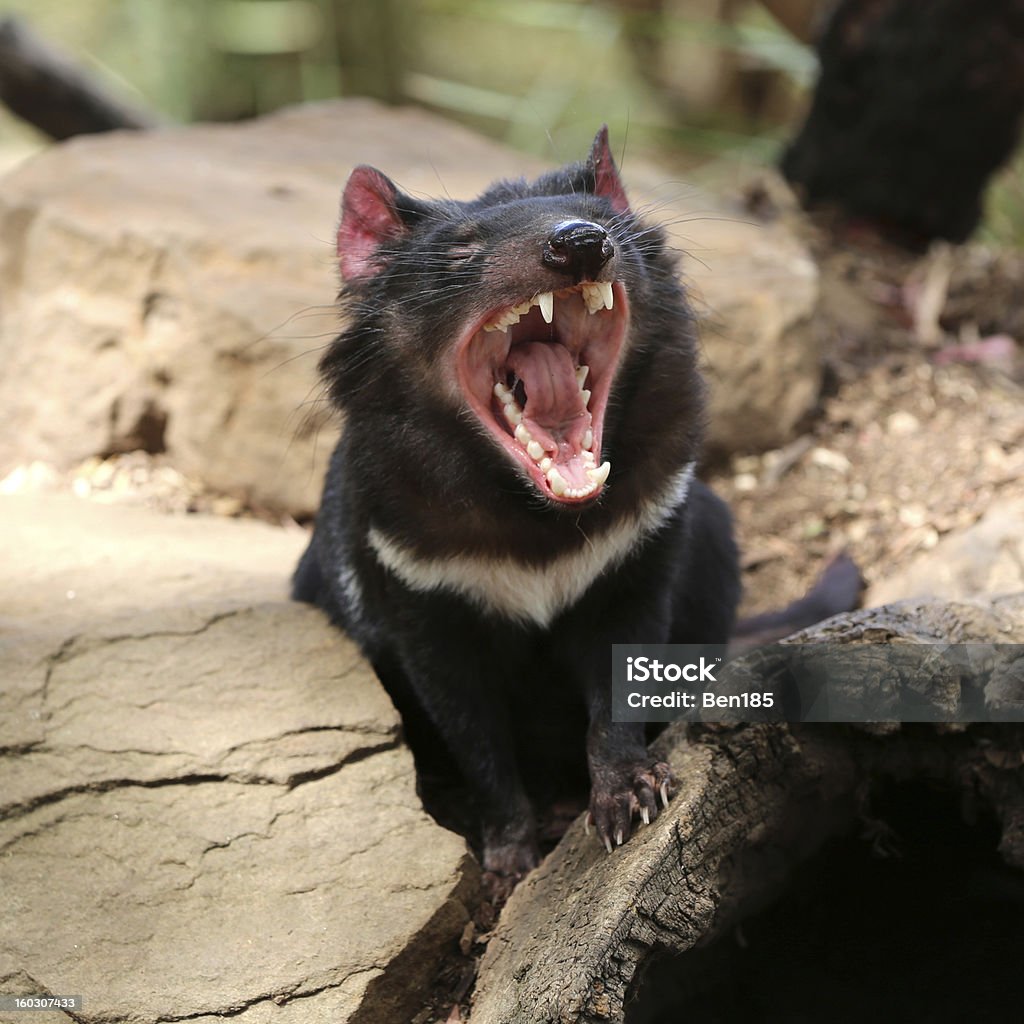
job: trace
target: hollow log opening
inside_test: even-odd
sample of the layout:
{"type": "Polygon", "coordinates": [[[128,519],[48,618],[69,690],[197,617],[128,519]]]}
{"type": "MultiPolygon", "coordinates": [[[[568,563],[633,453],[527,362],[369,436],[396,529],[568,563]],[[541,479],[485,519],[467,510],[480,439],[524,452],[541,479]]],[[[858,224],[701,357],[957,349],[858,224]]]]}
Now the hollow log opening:
{"type": "Polygon", "coordinates": [[[1020,1016],[1019,976],[1024,957],[1024,873],[1006,865],[997,851],[1002,827],[991,809],[966,800],[961,789],[929,781],[874,782],[856,827],[843,836],[830,839],[794,873],[783,893],[767,909],[754,909],[717,940],[680,955],[655,960],[634,984],[635,1000],[627,1006],[626,1024],[674,1024],[682,1019],[700,1020],[702,1024],[830,1022],[837,1024],[874,1019],[943,1022],[1012,1020],[1020,1016]]]}

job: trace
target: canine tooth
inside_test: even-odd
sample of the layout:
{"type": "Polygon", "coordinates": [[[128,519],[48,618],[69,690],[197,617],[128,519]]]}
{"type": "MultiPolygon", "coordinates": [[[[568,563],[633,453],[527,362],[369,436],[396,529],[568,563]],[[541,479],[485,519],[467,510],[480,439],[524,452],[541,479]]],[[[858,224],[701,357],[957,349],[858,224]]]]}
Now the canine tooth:
{"type": "Polygon", "coordinates": [[[546,475],[552,490],[555,495],[561,497],[566,495],[568,489],[566,482],[559,472],[557,468],[551,468],[546,475]]]}
{"type": "Polygon", "coordinates": [[[582,387],[589,373],[589,366],[581,364],[576,370],[575,373],[577,381],[579,387],[582,387]]]}
{"type": "Polygon", "coordinates": [[[602,465],[594,469],[586,469],[586,475],[594,484],[599,486],[605,482],[610,472],[610,462],[605,461],[602,465]]]}
{"type": "Polygon", "coordinates": [[[589,389],[582,389],[581,392],[585,406],[589,406],[589,403],[592,393],[589,389]]]}
{"type": "Polygon", "coordinates": [[[549,324],[553,322],[553,292],[539,293],[534,300],[539,306],[544,321],[549,324]]]}
{"type": "Polygon", "coordinates": [[[553,460],[549,457],[543,457],[539,462],[539,466],[542,472],[546,474],[553,464],[553,460]]]}
{"type": "Polygon", "coordinates": [[[532,436],[524,425],[520,422],[516,427],[514,434],[516,439],[525,447],[533,440],[532,436]]]}
{"type": "Polygon", "coordinates": [[[544,450],[540,443],[535,440],[531,440],[527,446],[527,452],[534,461],[540,461],[544,456],[544,450]]]}
{"type": "Polygon", "coordinates": [[[611,282],[600,282],[597,287],[600,289],[602,295],[604,307],[610,310],[613,308],[613,290],[611,282]]]}
{"type": "Polygon", "coordinates": [[[589,452],[592,448],[593,444],[593,434],[592,429],[588,428],[583,437],[583,448],[589,452]]]}

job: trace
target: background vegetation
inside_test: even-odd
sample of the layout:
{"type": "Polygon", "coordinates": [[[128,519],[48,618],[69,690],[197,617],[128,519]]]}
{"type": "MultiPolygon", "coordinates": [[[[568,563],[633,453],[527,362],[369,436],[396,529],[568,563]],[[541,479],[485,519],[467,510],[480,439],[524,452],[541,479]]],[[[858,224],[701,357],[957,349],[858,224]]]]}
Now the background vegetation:
{"type": "MultiPolygon", "coordinates": [[[[43,35],[71,52],[116,91],[159,112],[170,121],[231,120],[262,114],[291,103],[358,95],[428,106],[520,148],[561,160],[586,146],[597,124],[608,121],[617,140],[628,138],[631,151],[651,152],[698,177],[727,175],[737,165],[770,164],[796,123],[815,73],[814,52],[785,29],[755,0],[423,0],[76,0],[0,0],[0,13],[22,14],[43,35]]],[[[1024,163],[1016,162],[992,190],[985,233],[989,239],[1017,244],[1024,240],[1024,163]]],[[[0,170],[44,142],[37,133],[0,113],[0,170]]]]}

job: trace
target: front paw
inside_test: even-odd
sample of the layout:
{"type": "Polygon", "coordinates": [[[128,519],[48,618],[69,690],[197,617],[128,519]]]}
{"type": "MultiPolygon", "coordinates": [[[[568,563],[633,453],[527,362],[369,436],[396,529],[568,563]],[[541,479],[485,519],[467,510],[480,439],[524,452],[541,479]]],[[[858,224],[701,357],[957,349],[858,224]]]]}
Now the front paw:
{"type": "Polygon", "coordinates": [[[664,762],[634,761],[619,764],[602,766],[593,770],[590,806],[587,819],[587,832],[591,823],[595,826],[600,839],[609,853],[618,845],[622,845],[631,834],[634,816],[647,825],[658,816],[659,803],[666,808],[674,787],[674,778],[668,764],[664,762]]]}

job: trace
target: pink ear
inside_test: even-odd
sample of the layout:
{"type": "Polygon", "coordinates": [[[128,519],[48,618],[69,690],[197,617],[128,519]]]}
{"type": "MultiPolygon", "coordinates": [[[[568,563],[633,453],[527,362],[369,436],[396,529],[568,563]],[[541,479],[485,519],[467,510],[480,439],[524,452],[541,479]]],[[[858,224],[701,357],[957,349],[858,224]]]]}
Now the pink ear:
{"type": "Polygon", "coordinates": [[[372,167],[361,165],[352,170],[343,194],[341,222],[337,232],[337,248],[343,280],[350,280],[372,276],[381,268],[374,256],[382,245],[400,237],[408,230],[397,210],[397,188],[387,177],[372,167]]]}
{"type": "Polygon", "coordinates": [[[593,168],[595,177],[595,193],[608,199],[616,213],[622,214],[630,211],[629,202],[615,165],[608,142],[608,129],[605,124],[598,132],[593,144],[590,156],[590,163],[593,168]]]}

